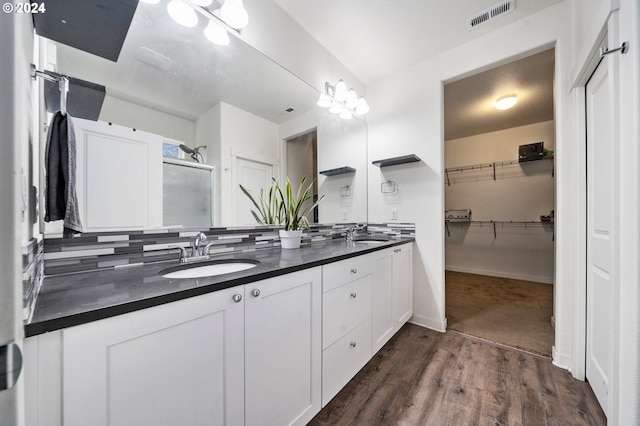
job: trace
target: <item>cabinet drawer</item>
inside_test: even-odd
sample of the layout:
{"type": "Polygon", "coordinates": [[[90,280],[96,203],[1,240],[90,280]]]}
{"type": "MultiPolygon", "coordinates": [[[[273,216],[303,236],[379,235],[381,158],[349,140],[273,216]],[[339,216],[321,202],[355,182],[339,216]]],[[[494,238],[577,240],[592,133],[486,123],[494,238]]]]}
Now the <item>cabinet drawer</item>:
{"type": "Polygon", "coordinates": [[[371,273],[371,266],[374,262],[373,258],[367,255],[331,263],[323,266],[323,292],[329,291],[344,284],[367,275],[371,273]]]}
{"type": "Polygon", "coordinates": [[[323,296],[323,349],[328,347],[355,327],[371,316],[372,310],[372,275],[368,275],[364,277],[327,292],[323,296]]]}
{"type": "Polygon", "coordinates": [[[323,352],[323,369],[322,406],[324,407],[357,373],[370,359],[372,355],[371,317],[369,318],[323,352]]]}

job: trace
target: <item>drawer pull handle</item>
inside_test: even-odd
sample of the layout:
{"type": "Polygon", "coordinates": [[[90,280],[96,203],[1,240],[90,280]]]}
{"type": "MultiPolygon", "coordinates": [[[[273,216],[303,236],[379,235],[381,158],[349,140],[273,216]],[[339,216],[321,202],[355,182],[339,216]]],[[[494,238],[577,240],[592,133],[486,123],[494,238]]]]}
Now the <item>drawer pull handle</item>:
{"type": "Polygon", "coordinates": [[[350,272],[353,274],[356,274],[357,272],[357,268],[352,268],[350,272]]]}
{"type": "Polygon", "coordinates": [[[255,297],[258,297],[260,295],[260,291],[259,289],[255,289],[252,291],[252,295],[255,297]]]}
{"type": "Polygon", "coordinates": [[[350,294],[351,298],[355,298],[357,297],[357,293],[353,292],[355,293],[352,293],[350,294]]]}
{"type": "Polygon", "coordinates": [[[239,303],[242,299],[242,295],[238,294],[234,294],[236,295],[233,295],[233,301],[237,303],[239,303]]]}
{"type": "Polygon", "coordinates": [[[356,342],[355,341],[351,341],[353,342],[350,342],[350,346],[353,348],[357,347],[356,346],[356,342]]]}

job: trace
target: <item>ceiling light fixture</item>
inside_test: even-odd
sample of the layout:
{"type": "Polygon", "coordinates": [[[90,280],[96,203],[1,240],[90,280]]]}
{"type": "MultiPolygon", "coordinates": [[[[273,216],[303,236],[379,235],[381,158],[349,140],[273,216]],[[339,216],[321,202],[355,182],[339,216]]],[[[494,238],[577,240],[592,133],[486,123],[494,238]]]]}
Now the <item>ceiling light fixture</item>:
{"type": "Polygon", "coordinates": [[[353,114],[362,115],[366,114],[370,109],[365,97],[359,97],[354,89],[347,89],[346,83],[341,79],[333,86],[326,82],[324,93],[321,93],[317,102],[317,105],[324,108],[329,108],[330,112],[337,114],[344,119],[351,119],[353,114]]]}
{"type": "Polygon", "coordinates": [[[506,95],[499,98],[495,101],[495,107],[499,110],[505,110],[513,107],[517,103],[518,99],[517,100],[517,95],[513,94],[508,94],[510,95],[506,95]]]}

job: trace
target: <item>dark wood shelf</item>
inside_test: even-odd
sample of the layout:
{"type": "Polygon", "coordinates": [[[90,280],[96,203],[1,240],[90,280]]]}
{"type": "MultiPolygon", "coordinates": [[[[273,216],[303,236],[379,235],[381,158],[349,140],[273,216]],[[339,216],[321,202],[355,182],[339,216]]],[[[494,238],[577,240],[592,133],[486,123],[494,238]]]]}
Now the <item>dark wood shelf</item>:
{"type": "Polygon", "coordinates": [[[331,176],[350,173],[353,173],[357,170],[351,167],[345,166],[338,168],[321,171],[319,173],[326,176],[331,176]]]}
{"type": "Polygon", "coordinates": [[[396,157],[383,159],[371,162],[374,165],[380,167],[384,167],[396,165],[404,164],[421,161],[419,157],[414,154],[407,155],[398,157],[396,157]]]}

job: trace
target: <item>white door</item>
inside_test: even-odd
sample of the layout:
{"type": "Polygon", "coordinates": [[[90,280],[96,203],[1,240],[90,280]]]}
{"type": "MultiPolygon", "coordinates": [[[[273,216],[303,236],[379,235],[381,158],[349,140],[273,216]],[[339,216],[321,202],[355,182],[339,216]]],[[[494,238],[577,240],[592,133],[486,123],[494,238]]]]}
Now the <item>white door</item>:
{"type": "Polygon", "coordinates": [[[261,163],[239,158],[236,158],[236,183],[233,190],[235,201],[235,211],[233,216],[236,225],[251,225],[253,226],[258,225],[250,210],[257,210],[251,202],[241,191],[238,185],[243,185],[251,194],[258,203],[261,191],[264,191],[264,197],[266,198],[271,184],[273,173],[273,169],[272,165],[261,163]]]}
{"type": "Polygon", "coordinates": [[[613,245],[615,237],[613,223],[614,158],[613,153],[613,108],[610,72],[607,59],[604,59],[594,72],[586,87],[587,123],[587,327],[586,376],[605,413],[608,411],[608,399],[609,379],[611,375],[613,339],[613,315],[612,308],[615,279],[613,267],[615,263],[613,245]]]}

